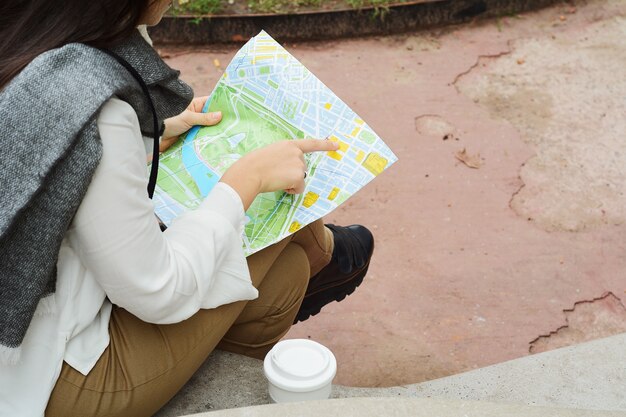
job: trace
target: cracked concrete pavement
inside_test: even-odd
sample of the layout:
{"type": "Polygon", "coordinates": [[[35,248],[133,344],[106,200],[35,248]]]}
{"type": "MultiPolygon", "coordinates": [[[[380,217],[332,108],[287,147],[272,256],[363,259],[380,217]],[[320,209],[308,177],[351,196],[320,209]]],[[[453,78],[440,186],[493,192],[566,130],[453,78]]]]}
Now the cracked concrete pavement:
{"type": "Polygon", "coordinates": [[[530,342],[529,353],[538,353],[558,348],[577,344],[615,334],[626,333],[626,307],[612,292],[608,292],[602,296],[589,300],[577,301],[572,308],[563,310],[564,318],[564,324],[547,334],[538,337],[530,342]]]}
{"type": "MultiPolygon", "coordinates": [[[[626,150],[626,77],[626,2],[619,0],[592,0],[565,3],[533,13],[401,36],[284,45],[377,131],[399,156],[401,160],[325,220],[341,224],[362,223],[374,230],[377,246],[368,276],[357,292],[342,302],[327,306],[319,315],[292,328],[287,337],[309,337],[324,344],[336,354],[339,366],[336,384],[359,386],[392,386],[429,380],[528,355],[530,350],[539,351],[624,330],[626,250],[626,150]],[[462,149],[480,167],[472,168],[458,158],[462,149]],[[585,319],[574,320],[572,315],[584,305],[585,319]],[[562,330],[575,321],[577,327],[568,334],[562,330]]],[[[208,94],[238,47],[223,46],[201,50],[173,49],[161,50],[165,57],[200,94],[208,94]]]]}

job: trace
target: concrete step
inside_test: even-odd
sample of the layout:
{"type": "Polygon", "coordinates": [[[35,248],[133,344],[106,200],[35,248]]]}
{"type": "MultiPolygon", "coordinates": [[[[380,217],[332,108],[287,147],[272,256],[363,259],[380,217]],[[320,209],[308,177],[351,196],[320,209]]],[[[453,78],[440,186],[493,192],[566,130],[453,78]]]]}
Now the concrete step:
{"type": "Polygon", "coordinates": [[[307,402],[264,405],[196,414],[193,417],[268,417],[287,416],[310,417],[329,416],[352,417],[404,417],[505,417],[623,417],[625,413],[617,412],[580,410],[495,403],[476,401],[447,400],[428,398],[349,398],[307,402]]]}
{"type": "MultiPolygon", "coordinates": [[[[614,411],[626,417],[626,333],[619,335],[521,358],[457,375],[417,384],[385,388],[362,388],[338,386],[333,387],[332,398],[369,397],[388,397],[403,398],[436,397],[445,403],[460,407],[455,401],[485,401],[512,404],[592,410],[614,411]]],[[[216,350],[178,395],[158,413],[156,417],[173,417],[202,412],[268,404],[267,383],[263,375],[262,361],[216,350]]],[[[356,403],[346,402],[346,408],[356,403]]]]}

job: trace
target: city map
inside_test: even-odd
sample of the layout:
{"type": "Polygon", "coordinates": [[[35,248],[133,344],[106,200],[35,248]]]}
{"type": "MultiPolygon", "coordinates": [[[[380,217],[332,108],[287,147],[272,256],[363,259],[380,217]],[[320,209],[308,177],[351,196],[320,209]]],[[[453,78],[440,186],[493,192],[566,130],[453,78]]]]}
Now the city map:
{"type": "Polygon", "coordinates": [[[168,226],[179,214],[198,206],[229,167],[243,155],[257,148],[285,139],[316,138],[337,141],[340,147],[337,151],[307,154],[307,169],[306,188],[303,194],[293,195],[281,192],[259,194],[245,214],[248,219],[242,239],[245,254],[249,255],[270,245],[329,213],[396,161],[396,156],[369,126],[329,89],[288,52],[265,32],[261,32],[242,47],[229,64],[202,111],[222,111],[222,120],[219,125],[193,128],[160,157],[158,181],[154,197],[156,215],[168,226]]]}

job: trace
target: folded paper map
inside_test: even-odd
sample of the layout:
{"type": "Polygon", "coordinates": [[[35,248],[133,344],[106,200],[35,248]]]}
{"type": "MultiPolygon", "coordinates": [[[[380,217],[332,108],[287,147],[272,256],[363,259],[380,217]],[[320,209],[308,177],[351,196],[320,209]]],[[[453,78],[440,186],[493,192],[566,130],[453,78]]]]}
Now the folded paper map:
{"type": "Polygon", "coordinates": [[[307,155],[307,168],[306,189],[302,195],[291,195],[284,192],[265,193],[258,195],[246,213],[248,220],[243,238],[244,253],[249,255],[278,241],[332,211],[397,160],[395,155],[364,121],[298,61],[264,31],[244,45],[229,64],[207,102],[204,111],[222,111],[222,121],[216,126],[194,127],[160,157],[159,173],[154,199],[156,214],[168,226],[179,214],[197,207],[227,169],[243,155],[257,148],[285,139],[320,138],[339,142],[339,150],[331,152],[318,152],[307,155]]]}

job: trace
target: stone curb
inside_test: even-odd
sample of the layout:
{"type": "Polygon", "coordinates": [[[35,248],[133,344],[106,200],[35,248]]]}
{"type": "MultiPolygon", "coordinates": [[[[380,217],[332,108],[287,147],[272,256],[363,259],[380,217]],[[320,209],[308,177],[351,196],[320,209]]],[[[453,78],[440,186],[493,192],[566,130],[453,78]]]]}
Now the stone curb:
{"type": "Polygon", "coordinates": [[[374,8],[290,14],[229,15],[215,15],[202,18],[190,16],[165,17],[160,24],[150,29],[150,35],[155,43],[162,45],[171,44],[202,44],[242,42],[264,30],[279,41],[321,40],[372,35],[389,35],[446,25],[462,23],[473,19],[514,14],[529,11],[557,3],[562,0],[420,0],[391,6],[376,17],[374,8]]]}
{"type": "Polygon", "coordinates": [[[434,416],[441,417],[623,417],[623,413],[604,411],[580,410],[559,408],[531,406],[474,401],[446,400],[430,398],[350,398],[345,399],[264,405],[196,414],[185,417],[276,417],[287,416],[310,417],[326,416],[349,417],[430,417],[434,416]]]}
{"type": "MultiPolygon", "coordinates": [[[[568,408],[606,412],[610,415],[626,415],[626,365],[623,360],[626,354],[626,333],[614,336],[524,357],[463,373],[421,383],[385,388],[363,388],[334,385],[331,398],[393,397],[398,398],[437,398],[441,401],[481,401],[543,407],[568,408]]],[[[261,405],[269,403],[266,380],[263,373],[262,361],[222,351],[215,351],[181,391],[154,417],[176,417],[195,413],[261,405]]]]}

